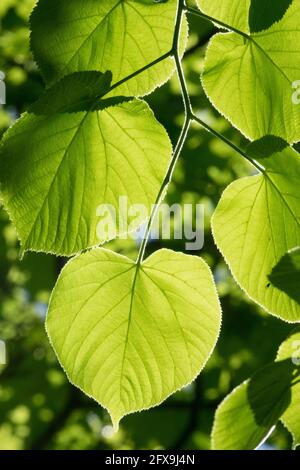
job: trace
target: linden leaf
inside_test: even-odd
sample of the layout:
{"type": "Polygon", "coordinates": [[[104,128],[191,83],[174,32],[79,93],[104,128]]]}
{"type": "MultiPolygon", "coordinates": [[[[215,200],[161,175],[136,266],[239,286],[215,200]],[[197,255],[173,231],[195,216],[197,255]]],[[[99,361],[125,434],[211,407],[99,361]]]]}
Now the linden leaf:
{"type": "MultiPolygon", "coordinates": [[[[66,75],[77,71],[97,70],[103,72],[110,70],[113,76],[113,85],[151,63],[171,50],[173,43],[174,31],[177,8],[177,0],[169,0],[165,3],[144,2],[133,0],[103,0],[99,1],[91,0],[39,0],[31,18],[31,45],[37,62],[47,83],[51,84],[66,75]]],[[[114,93],[130,96],[141,96],[151,92],[170,78],[175,69],[173,61],[170,57],[132,78],[121,86],[114,93]]],[[[187,25],[185,21],[182,31],[182,53],[187,39],[187,25]]]]}
{"type": "Polygon", "coordinates": [[[300,422],[299,418],[300,414],[300,342],[300,328],[296,328],[284,342],[279,349],[276,361],[292,360],[295,366],[295,370],[291,390],[291,399],[288,407],[281,418],[282,422],[290,432],[293,438],[293,444],[294,448],[300,444],[300,422]]]}
{"type": "Polygon", "coordinates": [[[125,102],[123,97],[101,99],[110,87],[111,73],[83,72],[70,75],[48,90],[45,94],[5,135],[0,145],[0,179],[3,202],[16,228],[24,250],[45,251],[67,256],[102,243],[127,231],[130,224],[131,231],[140,225],[141,221],[127,221],[127,204],[142,204],[149,214],[167,170],[172,152],[172,147],[166,131],[156,120],[147,104],[139,100],[125,102]],[[99,217],[98,208],[105,206],[115,208],[116,214],[113,230],[98,231],[99,217]],[[126,206],[121,204],[120,196],[127,198],[126,206]]]}
{"type": "Polygon", "coordinates": [[[295,448],[300,442],[299,412],[300,408],[300,329],[296,328],[280,346],[276,361],[262,368],[249,379],[233,390],[223,401],[218,408],[215,417],[212,435],[212,445],[215,450],[253,450],[260,446],[268,437],[280,419],[292,434],[295,448]]]}
{"type": "Polygon", "coordinates": [[[276,287],[286,293],[290,297],[300,304],[300,249],[299,247],[289,251],[283,256],[278,263],[273,269],[269,277],[270,282],[276,287]]]}
{"type": "MultiPolygon", "coordinates": [[[[293,84],[299,80],[300,60],[300,5],[298,1],[294,0],[289,7],[289,2],[284,1],[280,10],[271,8],[271,27],[260,32],[252,32],[248,34],[249,27],[245,26],[245,16],[240,17],[234,9],[220,9],[221,19],[230,26],[239,26],[244,36],[233,33],[218,34],[213,37],[208,48],[202,80],[205,91],[214,106],[236,127],[247,137],[253,140],[270,134],[281,137],[290,143],[300,141],[300,107],[294,103],[293,97],[294,91],[293,84]]],[[[257,30],[264,26],[264,21],[269,18],[265,13],[266,3],[261,1],[250,3],[254,11],[249,10],[251,30],[257,30]],[[264,18],[261,25],[257,18],[264,18]]]]}
{"type": "Polygon", "coordinates": [[[197,0],[197,2],[202,11],[212,17],[246,33],[253,32],[258,32],[268,28],[283,17],[293,0],[281,0],[277,2],[273,0],[197,0]]]}
{"type": "Polygon", "coordinates": [[[157,251],[139,266],[128,258],[104,249],[98,248],[77,257],[70,261],[63,270],[51,297],[47,319],[47,331],[57,355],[71,382],[108,409],[115,427],[124,415],[155,406],[177,390],[193,381],[204,366],[214,347],[219,334],[221,315],[219,302],[211,273],[205,262],[198,258],[166,250],[157,251]]]}
{"type": "Polygon", "coordinates": [[[245,32],[249,32],[248,21],[248,13],[251,0],[196,0],[202,12],[220,21],[225,22],[230,25],[245,32]]]}
{"type": "Polygon", "coordinates": [[[268,437],[281,416],[289,405],[291,394],[291,384],[295,367],[290,360],[271,364],[258,371],[254,376],[237,387],[226,397],[218,408],[216,414],[212,434],[212,447],[216,450],[253,450],[260,446],[268,437]]]}
{"type": "Polygon", "coordinates": [[[252,144],[249,148],[249,154],[259,162],[264,168],[262,174],[243,178],[231,184],[224,192],[212,219],[212,226],[215,240],[230,268],[234,277],[250,298],[262,306],[272,314],[290,322],[298,322],[300,318],[300,305],[296,300],[270,282],[269,275],[280,260],[289,250],[300,244],[300,197],[299,193],[300,175],[300,155],[279,138],[266,137],[252,144]]]}

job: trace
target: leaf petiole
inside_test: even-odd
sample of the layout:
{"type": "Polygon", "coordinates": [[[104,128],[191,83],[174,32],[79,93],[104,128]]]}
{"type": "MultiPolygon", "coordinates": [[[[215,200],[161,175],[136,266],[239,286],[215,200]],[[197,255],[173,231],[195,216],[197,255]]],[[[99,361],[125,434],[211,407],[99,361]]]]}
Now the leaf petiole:
{"type": "Polygon", "coordinates": [[[257,162],[247,155],[247,153],[238,147],[238,146],[228,139],[223,135],[216,131],[203,121],[197,116],[193,113],[192,116],[192,120],[196,122],[205,129],[216,137],[223,141],[225,143],[247,160],[253,165],[262,173],[263,169],[257,162]]]}
{"type": "MultiPolygon", "coordinates": [[[[179,156],[187,138],[191,123],[196,122],[209,132],[221,140],[229,146],[257,168],[260,172],[264,172],[263,168],[251,158],[246,153],[224,136],[216,131],[194,114],[190,99],[179,52],[180,33],[183,15],[185,11],[192,13],[198,14],[198,11],[191,8],[185,7],[185,0],[178,0],[178,7],[172,48],[169,55],[174,57],[178,79],[180,84],[185,113],[185,120],[179,137],[175,149],[166,175],[162,184],[151,213],[148,222],[146,229],[140,248],[136,263],[138,266],[142,263],[150,234],[151,228],[159,206],[165,194],[167,188],[172,178],[179,156]]],[[[205,17],[211,21],[215,20],[203,14],[199,10],[199,16],[205,17]]],[[[234,31],[250,39],[245,33],[236,30],[234,31]]],[[[224,27],[228,28],[230,27],[222,23],[224,27]]]]}
{"type": "Polygon", "coordinates": [[[242,36],[248,40],[252,40],[251,36],[244,32],[219,20],[203,13],[201,11],[191,7],[185,6],[184,10],[188,13],[191,14],[195,15],[214,23],[225,29],[229,30],[238,34],[242,36]]]}

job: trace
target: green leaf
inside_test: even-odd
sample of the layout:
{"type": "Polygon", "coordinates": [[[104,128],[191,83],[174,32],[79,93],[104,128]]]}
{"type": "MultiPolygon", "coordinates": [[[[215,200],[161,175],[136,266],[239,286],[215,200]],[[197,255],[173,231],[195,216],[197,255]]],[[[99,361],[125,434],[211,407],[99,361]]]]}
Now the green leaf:
{"type": "Polygon", "coordinates": [[[101,110],[130,100],[130,98],[119,96],[107,98],[111,85],[112,75],[109,71],[104,73],[92,71],[94,72],[75,72],[65,77],[45,92],[39,99],[39,100],[30,107],[29,112],[38,115],[51,115],[59,113],[74,113],[79,112],[101,110]]]}
{"type": "Polygon", "coordinates": [[[248,14],[251,0],[196,0],[202,12],[216,19],[224,22],[232,26],[245,32],[249,32],[248,19],[248,14]]]}
{"type": "Polygon", "coordinates": [[[293,331],[289,337],[281,346],[278,353],[277,361],[291,360],[291,357],[295,365],[293,384],[291,390],[291,399],[288,407],[281,418],[283,423],[291,433],[293,437],[293,443],[294,447],[300,445],[300,422],[299,418],[300,414],[300,346],[300,329],[299,327],[293,331]]]}
{"type": "Polygon", "coordinates": [[[254,376],[237,387],[223,401],[216,412],[212,435],[212,445],[214,449],[231,450],[251,450],[256,448],[264,442],[280,419],[293,435],[294,447],[300,443],[300,428],[299,424],[300,396],[300,329],[296,328],[280,347],[276,362],[270,364],[259,370],[254,376]]]}
{"type": "MultiPolygon", "coordinates": [[[[291,143],[300,141],[300,106],[293,103],[293,83],[299,79],[300,61],[300,7],[299,2],[294,0],[282,19],[263,32],[251,33],[248,38],[235,33],[217,34],[212,39],[208,48],[202,80],[205,91],[214,106],[236,127],[247,137],[253,140],[269,134],[281,137],[291,143]]],[[[229,9],[227,18],[224,10],[222,18],[228,25],[237,26],[231,9],[229,9]]],[[[260,10],[256,10],[256,15],[262,16],[264,11],[264,4],[260,2],[260,10]]],[[[242,29],[245,29],[244,18],[242,29]]]]}
{"type": "MultiPolygon", "coordinates": [[[[32,34],[31,39],[31,46],[36,60],[47,83],[51,84],[64,76],[73,72],[81,71],[96,70],[103,72],[110,70],[113,76],[112,84],[124,79],[170,51],[173,43],[174,30],[177,8],[177,0],[170,0],[165,3],[146,2],[133,0],[74,0],[70,1],[60,0],[40,0],[31,17],[32,34]]],[[[130,96],[140,96],[148,93],[168,80],[174,71],[174,62],[170,57],[148,69],[120,86],[114,93],[130,96]]],[[[187,39],[187,26],[185,21],[182,36],[182,53],[187,39]]]]}
{"type": "Polygon", "coordinates": [[[213,18],[222,21],[235,28],[246,33],[253,32],[258,32],[267,29],[282,18],[291,4],[293,0],[281,0],[277,2],[273,0],[197,0],[199,6],[202,11],[213,18]]]}
{"type": "Polygon", "coordinates": [[[290,385],[293,377],[294,367],[291,360],[287,360],[269,365],[263,368],[251,378],[233,390],[233,392],[225,398],[217,410],[212,433],[212,448],[218,450],[252,450],[258,447],[265,441],[283,413],[289,405],[291,397],[290,385]]]}
{"type": "MultiPolygon", "coordinates": [[[[172,153],[171,143],[164,128],[157,122],[147,104],[139,100],[123,103],[121,98],[101,99],[109,87],[111,75],[94,72],[86,72],[68,76],[46,93],[5,135],[0,148],[0,178],[3,202],[16,228],[24,250],[46,251],[64,255],[71,255],[89,247],[94,246],[127,231],[127,206],[120,203],[119,196],[128,197],[128,204],[143,204],[149,213],[166,173],[172,153]],[[102,204],[111,204],[116,212],[116,226],[114,232],[98,231],[99,218],[98,207],[102,204]]],[[[128,220],[131,231],[142,222],[137,220],[128,220]]]]}
{"type": "Polygon", "coordinates": [[[278,138],[266,137],[252,144],[247,152],[258,161],[264,168],[262,174],[243,178],[231,184],[224,192],[212,219],[212,226],[215,240],[238,283],[250,298],[262,306],[272,314],[290,322],[298,322],[300,318],[300,305],[285,292],[270,283],[269,275],[280,260],[289,250],[300,244],[300,197],[299,193],[300,171],[300,159],[299,154],[278,138]]]}
{"type": "Polygon", "coordinates": [[[300,248],[295,248],[284,255],[273,269],[269,277],[270,282],[276,287],[281,290],[285,292],[288,296],[294,299],[300,306],[300,248]]]}
{"type": "Polygon", "coordinates": [[[156,406],[174,392],[193,381],[204,366],[214,347],[219,334],[221,315],[220,308],[212,276],[207,265],[199,258],[164,250],[156,252],[139,266],[127,258],[107,250],[99,248],[74,258],[68,263],[60,276],[51,298],[47,320],[47,331],[57,355],[71,382],[96,400],[109,411],[116,429],[123,415],[156,406]]]}

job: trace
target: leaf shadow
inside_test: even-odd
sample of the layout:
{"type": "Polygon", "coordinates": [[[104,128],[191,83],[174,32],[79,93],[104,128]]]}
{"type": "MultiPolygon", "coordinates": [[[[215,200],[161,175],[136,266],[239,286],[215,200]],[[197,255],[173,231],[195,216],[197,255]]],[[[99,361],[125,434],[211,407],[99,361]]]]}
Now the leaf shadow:
{"type": "Polygon", "coordinates": [[[111,90],[112,74],[110,71],[103,72],[91,71],[85,72],[75,72],[66,76],[45,91],[38,101],[29,108],[28,112],[37,116],[49,116],[57,114],[70,114],[80,112],[90,112],[103,110],[109,107],[115,106],[125,102],[131,101],[133,97],[115,96],[108,96],[111,90]]]}
{"type": "Polygon", "coordinates": [[[273,269],[271,273],[268,277],[269,280],[272,285],[285,293],[294,300],[300,305],[300,248],[295,248],[284,255],[273,269]]]}
{"type": "Polygon", "coordinates": [[[296,384],[300,379],[300,370],[299,366],[295,365],[290,358],[285,360],[272,363],[263,368],[259,371],[250,379],[247,390],[248,401],[255,418],[257,425],[262,427],[269,428],[276,424],[291,402],[291,394],[292,386],[296,384]]]}
{"type": "Polygon", "coordinates": [[[249,11],[249,24],[251,33],[259,32],[265,30],[269,28],[275,23],[281,20],[290,6],[294,0],[282,0],[278,1],[270,0],[251,0],[251,3],[249,11]]]}

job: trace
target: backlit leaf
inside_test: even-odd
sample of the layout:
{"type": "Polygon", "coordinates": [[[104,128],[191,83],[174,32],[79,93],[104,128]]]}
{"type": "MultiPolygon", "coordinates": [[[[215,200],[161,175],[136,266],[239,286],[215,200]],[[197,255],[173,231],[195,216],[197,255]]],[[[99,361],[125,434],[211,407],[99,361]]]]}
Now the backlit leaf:
{"type": "Polygon", "coordinates": [[[216,19],[224,22],[232,26],[245,32],[248,32],[249,29],[248,24],[248,13],[251,0],[196,0],[202,12],[216,19]]]}
{"type": "Polygon", "coordinates": [[[290,389],[293,375],[295,368],[290,360],[271,364],[263,368],[251,378],[233,390],[223,401],[217,410],[212,435],[212,445],[215,450],[253,450],[260,446],[266,439],[278,421],[282,414],[288,408],[291,397],[291,393],[290,389]]]}
{"type": "Polygon", "coordinates": [[[249,154],[258,161],[264,167],[263,172],[259,175],[243,178],[231,184],[224,192],[213,217],[212,224],[215,241],[226,260],[235,278],[240,285],[251,298],[271,313],[287,321],[296,322],[300,321],[300,305],[283,290],[271,283],[269,277],[272,270],[286,253],[300,243],[300,196],[299,192],[300,174],[300,158],[298,153],[284,143],[281,139],[267,137],[252,144],[249,149],[249,154]]]}
{"type": "MultiPolygon", "coordinates": [[[[178,0],[169,0],[164,3],[147,2],[136,0],[50,0],[40,0],[32,15],[31,22],[32,29],[31,44],[36,59],[47,83],[51,84],[64,76],[73,72],[95,70],[103,72],[110,70],[113,76],[112,85],[124,79],[170,51],[172,47],[178,0]]],[[[169,58],[131,79],[117,89],[115,93],[130,96],[140,96],[150,92],[169,79],[174,71],[173,59],[169,58]]],[[[187,28],[185,22],[182,37],[182,49],[184,50],[187,34],[187,28]]]]}
{"type": "Polygon", "coordinates": [[[294,447],[300,443],[300,428],[299,424],[300,402],[300,331],[298,327],[280,346],[276,361],[262,368],[249,379],[232,391],[223,401],[216,412],[212,435],[212,444],[214,449],[231,450],[253,450],[264,442],[280,419],[293,435],[294,447]]]}
{"type": "Polygon", "coordinates": [[[291,433],[293,437],[293,441],[294,447],[300,444],[300,422],[299,418],[300,414],[300,328],[298,328],[293,331],[289,337],[281,346],[278,353],[277,361],[292,360],[296,370],[295,369],[291,390],[291,399],[288,407],[282,416],[281,420],[291,433]]]}
{"type": "MultiPolygon", "coordinates": [[[[236,127],[251,140],[257,139],[269,134],[281,137],[291,143],[300,141],[300,106],[296,104],[293,98],[295,91],[293,87],[294,82],[300,80],[300,5],[298,1],[294,0],[281,19],[264,31],[251,33],[248,38],[234,33],[217,34],[212,39],[208,48],[202,80],[205,91],[215,107],[236,127]]],[[[234,10],[230,8],[221,10],[222,18],[228,25],[236,26],[237,22],[234,10]]],[[[256,12],[250,17],[256,26],[260,29],[257,18],[268,17],[264,15],[265,5],[262,1],[256,3],[256,12]]],[[[241,22],[243,31],[247,33],[244,16],[241,22]]]]}
{"type": "MultiPolygon", "coordinates": [[[[46,251],[64,255],[70,255],[105,241],[127,231],[127,205],[143,204],[149,213],[164,178],[172,153],[171,143],[164,128],[157,122],[147,104],[139,100],[124,102],[123,98],[101,99],[109,87],[111,75],[97,72],[86,72],[69,75],[52,88],[6,133],[0,148],[0,178],[3,201],[17,230],[24,250],[46,251]],[[98,231],[99,214],[98,209],[103,204],[112,206],[115,210],[115,231],[98,231]],[[119,196],[127,198],[127,204],[121,204],[119,196]]],[[[136,228],[142,221],[129,221],[131,229],[136,228]]]]}
{"type": "Polygon", "coordinates": [[[214,347],[219,333],[221,312],[212,276],[208,267],[200,258],[164,250],[156,252],[139,266],[129,259],[104,249],[99,248],[74,258],[64,269],[52,294],[47,319],[47,330],[60,362],[67,373],[70,381],[96,400],[110,412],[115,428],[124,415],[157,405],[174,392],[193,381],[204,366],[214,347]]]}

